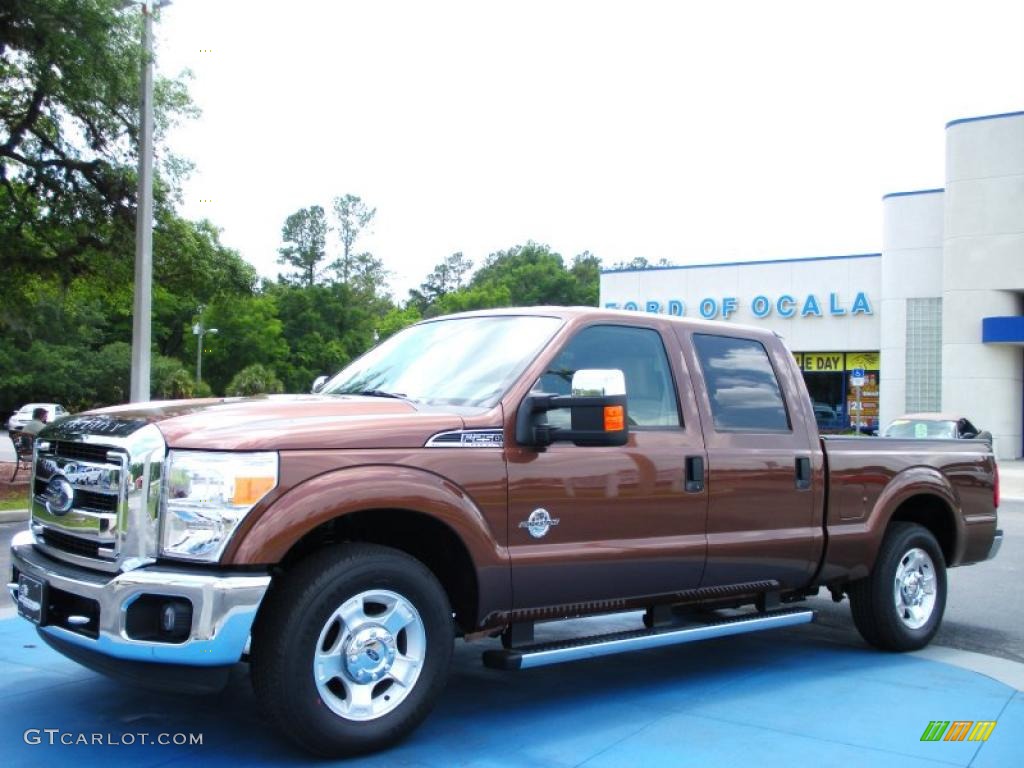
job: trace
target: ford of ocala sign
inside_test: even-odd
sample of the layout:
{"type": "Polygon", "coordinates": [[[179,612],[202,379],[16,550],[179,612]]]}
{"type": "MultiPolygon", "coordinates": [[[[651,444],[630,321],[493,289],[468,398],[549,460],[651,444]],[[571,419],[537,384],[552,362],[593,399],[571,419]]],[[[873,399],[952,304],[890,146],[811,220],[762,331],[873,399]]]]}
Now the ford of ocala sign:
{"type": "MultiPolygon", "coordinates": [[[[821,317],[827,314],[835,317],[863,315],[868,316],[874,313],[866,291],[856,292],[851,304],[847,305],[841,294],[833,292],[821,297],[812,293],[798,297],[787,294],[777,296],[757,295],[750,300],[749,309],[754,317],[760,319],[775,315],[782,318],[803,317],[821,317]]],[[[680,316],[687,316],[687,303],[680,299],[671,299],[665,302],[650,300],[643,301],[629,300],[622,302],[605,302],[605,308],[643,311],[680,316]]],[[[705,319],[728,319],[741,308],[741,300],[732,296],[720,297],[705,297],[696,304],[699,316],[705,319]]]]}

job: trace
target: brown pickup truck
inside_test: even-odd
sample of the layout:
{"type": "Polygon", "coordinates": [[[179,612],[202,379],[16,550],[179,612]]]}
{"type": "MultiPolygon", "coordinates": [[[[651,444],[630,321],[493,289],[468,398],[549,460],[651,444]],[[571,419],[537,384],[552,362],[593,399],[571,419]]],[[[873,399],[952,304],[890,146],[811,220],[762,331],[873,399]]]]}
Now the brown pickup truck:
{"type": "Polygon", "coordinates": [[[222,685],[232,664],[247,660],[258,697],[285,734],[313,752],[332,756],[380,748],[407,734],[424,718],[443,690],[456,635],[471,641],[501,635],[483,655],[485,665],[511,670],[807,622],[814,614],[796,603],[826,587],[837,601],[849,595],[855,624],[869,644],[903,651],[925,646],[940,626],[946,599],[946,568],[993,558],[1003,538],[997,529],[998,479],[991,448],[982,440],[821,439],[796,362],[777,335],[736,325],[587,309],[533,308],[471,313],[422,322],[386,340],[310,395],[155,403],[111,408],[58,421],[40,433],[33,462],[31,527],[13,540],[12,597],[46,642],[85,665],[140,682],[199,690],[222,685]],[[534,623],[642,609],[637,630],[555,643],[534,642],[534,623]]]}

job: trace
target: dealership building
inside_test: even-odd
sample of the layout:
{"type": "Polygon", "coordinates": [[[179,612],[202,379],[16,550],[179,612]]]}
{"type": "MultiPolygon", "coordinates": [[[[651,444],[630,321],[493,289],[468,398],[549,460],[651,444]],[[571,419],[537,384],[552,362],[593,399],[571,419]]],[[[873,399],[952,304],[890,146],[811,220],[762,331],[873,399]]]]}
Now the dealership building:
{"type": "Polygon", "coordinates": [[[940,411],[967,417],[974,425],[993,434],[996,454],[1001,459],[1021,457],[1024,423],[1024,112],[953,120],[946,127],[945,188],[891,193],[882,198],[882,252],[720,264],[699,264],[637,270],[607,270],[601,274],[600,306],[748,324],[770,328],[784,337],[803,371],[819,423],[825,430],[840,430],[861,424],[882,426],[903,413],[940,411]]]}

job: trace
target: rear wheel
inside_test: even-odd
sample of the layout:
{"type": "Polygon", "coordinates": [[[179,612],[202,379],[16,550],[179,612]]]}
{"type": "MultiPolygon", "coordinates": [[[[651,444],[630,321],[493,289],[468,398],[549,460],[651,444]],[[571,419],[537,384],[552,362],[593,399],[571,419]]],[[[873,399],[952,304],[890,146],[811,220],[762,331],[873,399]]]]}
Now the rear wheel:
{"type": "Polygon", "coordinates": [[[947,585],[945,562],[941,549],[932,533],[916,523],[896,522],[891,524],[885,536],[872,573],[866,578],[851,584],[848,591],[854,623],[865,641],[884,650],[902,651],[917,650],[927,645],[938,631],[945,608],[947,585]]]}
{"type": "Polygon", "coordinates": [[[446,594],[431,572],[420,562],[399,551],[369,544],[351,544],[320,551],[288,573],[268,597],[253,637],[252,678],[260,702],[284,733],[304,748],[323,756],[342,756],[379,749],[402,739],[426,717],[444,687],[452,652],[453,624],[446,594]]]}

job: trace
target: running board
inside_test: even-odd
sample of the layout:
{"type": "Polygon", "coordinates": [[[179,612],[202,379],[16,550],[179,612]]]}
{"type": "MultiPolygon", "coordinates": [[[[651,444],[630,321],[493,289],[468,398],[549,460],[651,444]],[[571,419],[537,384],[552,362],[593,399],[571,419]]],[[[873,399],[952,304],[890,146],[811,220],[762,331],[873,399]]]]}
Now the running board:
{"type": "Polygon", "coordinates": [[[725,618],[705,624],[620,632],[555,642],[541,643],[510,649],[484,651],[483,662],[486,667],[504,670],[519,670],[615,654],[629,651],[642,650],[764,630],[809,623],[814,620],[814,611],[805,609],[789,609],[768,613],[725,618]]]}

